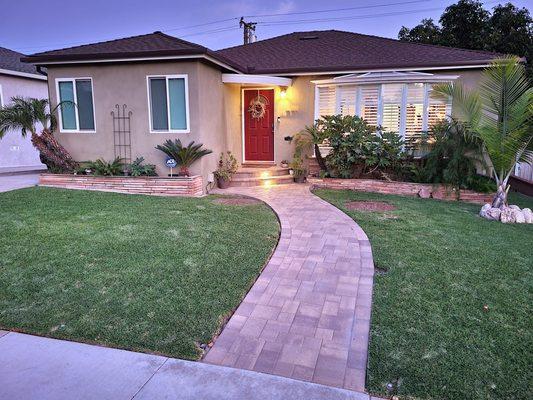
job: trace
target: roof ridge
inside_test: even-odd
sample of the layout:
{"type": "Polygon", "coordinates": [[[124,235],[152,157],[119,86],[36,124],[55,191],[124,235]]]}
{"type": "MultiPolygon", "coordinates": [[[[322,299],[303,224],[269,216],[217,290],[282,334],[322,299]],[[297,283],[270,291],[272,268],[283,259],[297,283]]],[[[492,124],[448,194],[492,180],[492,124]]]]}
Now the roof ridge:
{"type": "Polygon", "coordinates": [[[178,41],[185,44],[190,45],[207,50],[211,50],[210,49],[202,45],[192,42],[167,34],[161,31],[155,31],[151,34],[156,34],[161,36],[167,38],[178,41]]]}
{"type": "Polygon", "coordinates": [[[22,53],[19,52],[5,47],[0,46],[0,50],[3,50],[11,52],[21,56],[26,56],[26,54],[22,53]]]}
{"type": "Polygon", "coordinates": [[[110,43],[137,38],[138,38],[155,34],[159,34],[166,37],[171,38],[195,45],[195,46],[202,47],[202,46],[189,42],[183,40],[163,33],[159,31],[154,31],[156,32],[147,33],[136,35],[129,36],[115,39],[100,41],[92,43],[87,43],[80,45],[55,49],[37,53],[31,54],[31,56],[37,56],[46,55],[51,52],[56,52],[66,50],[78,49],[84,47],[110,43]]]}
{"type": "Polygon", "coordinates": [[[392,41],[395,43],[400,44],[418,45],[420,46],[433,47],[445,49],[450,49],[468,52],[473,52],[488,55],[488,54],[495,55],[504,55],[506,54],[495,52],[487,51],[483,50],[469,49],[458,47],[447,46],[436,44],[419,43],[415,42],[402,41],[398,39],[390,38],[374,35],[355,32],[341,30],[337,30],[333,29],[332,31],[352,34],[354,35],[370,37],[380,39],[392,41]]]}

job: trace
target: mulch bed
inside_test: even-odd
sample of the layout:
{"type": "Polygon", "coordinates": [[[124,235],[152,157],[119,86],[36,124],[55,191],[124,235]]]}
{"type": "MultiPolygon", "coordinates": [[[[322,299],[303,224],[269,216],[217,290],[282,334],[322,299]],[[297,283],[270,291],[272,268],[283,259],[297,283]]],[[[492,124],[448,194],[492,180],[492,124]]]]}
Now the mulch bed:
{"type": "Polygon", "coordinates": [[[351,201],[345,203],[346,208],[350,210],[365,211],[375,212],[378,211],[390,211],[398,209],[395,206],[385,202],[377,201],[351,201]]]}
{"type": "Polygon", "coordinates": [[[252,198],[240,196],[228,196],[226,197],[222,197],[214,199],[213,202],[217,204],[228,205],[252,205],[262,203],[259,200],[252,198]]]}

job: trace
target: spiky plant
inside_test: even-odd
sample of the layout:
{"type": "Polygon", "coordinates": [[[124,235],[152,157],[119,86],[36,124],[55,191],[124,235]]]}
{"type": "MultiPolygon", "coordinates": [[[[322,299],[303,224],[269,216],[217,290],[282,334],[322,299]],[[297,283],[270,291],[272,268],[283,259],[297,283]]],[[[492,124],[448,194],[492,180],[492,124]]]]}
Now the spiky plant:
{"type": "Polygon", "coordinates": [[[54,114],[57,107],[51,109],[48,100],[16,96],[11,99],[10,104],[0,108],[0,139],[4,138],[8,131],[15,130],[20,130],[22,136],[26,137],[29,131],[31,135],[31,141],[35,148],[39,151],[41,160],[50,170],[71,171],[75,169],[77,165],[68,152],[59,143],[52,134],[56,126],[56,119],[54,114]],[[38,134],[38,125],[42,125],[42,132],[38,134]]]}
{"type": "Polygon", "coordinates": [[[456,112],[455,117],[466,124],[470,132],[481,140],[492,167],[492,173],[497,185],[497,192],[492,203],[492,207],[501,207],[507,204],[507,195],[509,188],[508,180],[514,169],[517,162],[533,163],[533,90],[527,77],[524,67],[516,57],[506,57],[492,61],[492,65],[483,71],[478,90],[468,90],[460,83],[439,85],[434,90],[439,94],[445,96],[451,96],[456,112]]]}
{"type": "Polygon", "coordinates": [[[318,164],[322,171],[327,172],[327,166],[325,161],[321,154],[319,146],[327,139],[327,133],[323,128],[324,123],[320,120],[317,120],[314,125],[308,126],[294,135],[293,140],[295,144],[296,156],[301,157],[303,151],[309,149],[313,149],[318,164]]]}
{"type": "Polygon", "coordinates": [[[161,145],[156,146],[156,148],[175,160],[179,166],[179,176],[189,176],[189,167],[195,162],[206,155],[211,154],[213,150],[206,149],[202,149],[203,144],[197,144],[193,141],[188,144],[189,145],[184,147],[179,139],[173,141],[169,139],[161,145]]]}

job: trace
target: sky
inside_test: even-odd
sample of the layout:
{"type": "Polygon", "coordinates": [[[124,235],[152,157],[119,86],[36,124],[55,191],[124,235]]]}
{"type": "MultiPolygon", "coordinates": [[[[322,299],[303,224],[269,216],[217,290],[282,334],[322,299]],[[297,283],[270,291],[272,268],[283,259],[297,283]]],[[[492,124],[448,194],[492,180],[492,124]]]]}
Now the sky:
{"type": "MultiPolygon", "coordinates": [[[[438,20],[447,5],[453,4],[454,0],[359,0],[355,1],[341,0],[264,0],[260,1],[246,0],[211,1],[135,0],[122,1],[112,0],[0,0],[0,46],[27,54],[148,33],[158,30],[205,46],[214,50],[242,44],[243,35],[238,23],[242,15],[247,21],[258,22],[256,32],[258,40],[296,31],[335,29],[395,38],[402,25],[413,27],[423,18],[438,20]]],[[[517,6],[531,8],[533,0],[511,0],[517,6]]],[[[486,9],[490,9],[503,1],[486,0],[484,4],[486,9]]]]}

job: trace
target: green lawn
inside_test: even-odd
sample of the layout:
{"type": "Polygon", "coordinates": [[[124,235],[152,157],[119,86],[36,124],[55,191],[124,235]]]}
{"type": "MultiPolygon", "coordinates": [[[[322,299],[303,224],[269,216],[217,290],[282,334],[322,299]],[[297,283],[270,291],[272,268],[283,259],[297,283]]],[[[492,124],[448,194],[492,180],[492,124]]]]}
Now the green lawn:
{"type": "Polygon", "coordinates": [[[264,204],[233,206],[215,204],[212,196],[200,199],[166,198],[44,188],[32,188],[0,194],[0,328],[17,330],[49,336],[194,359],[200,355],[194,342],[208,343],[220,325],[221,319],[236,307],[255,279],[277,243],[279,227],[275,214],[264,204]]]}
{"type": "MultiPolygon", "coordinates": [[[[506,225],[481,219],[477,216],[480,206],[460,203],[344,191],[318,190],[317,194],[353,217],[367,233],[372,244],[376,265],[388,271],[375,277],[367,387],[370,392],[385,394],[385,383],[399,379],[399,395],[426,399],[527,399],[533,391],[532,339],[533,225],[506,225]],[[381,200],[397,206],[396,211],[376,212],[347,211],[344,203],[351,200],[381,200]],[[490,308],[487,313],[482,310],[485,304],[490,308]]],[[[511,203],[533,208],[533,199],[512,194],[511,203]]]]}

